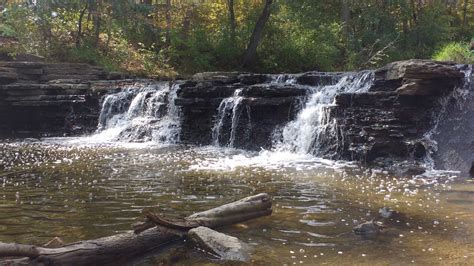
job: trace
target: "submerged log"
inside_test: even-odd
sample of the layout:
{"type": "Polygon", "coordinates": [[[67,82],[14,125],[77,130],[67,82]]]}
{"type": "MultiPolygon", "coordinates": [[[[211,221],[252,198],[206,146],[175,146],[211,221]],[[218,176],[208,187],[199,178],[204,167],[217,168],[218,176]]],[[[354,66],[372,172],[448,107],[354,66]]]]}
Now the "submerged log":
{"type": "MultiPolygon", "coordinates": [[[[148,220],[140,226],[139,235],[132,231],[116,235],[68,244],[59,248],[49,248],[11,243],[0,243],[0,257],[28,257],[20,262],[31,264],[42,263],[44,264],[91,265],[104,264],[121,260],[127,260],[137,256],[156,249],[173,241],[180,239],[185,231],[194,227],[203,226],[215,228],[242,222],[262,216],[270,215],[272,211],[271,207],[272,203],[270,197],[266,194],[262,193],[257,195],[248,197],[210,210],[194,214],[184,219],[186,224],[184,228],[163,225],[160,218],[157,224],[150,220],[148,215],[148,220]]],[[[165,224],[170,222],[166,220],[165,224]]]]}

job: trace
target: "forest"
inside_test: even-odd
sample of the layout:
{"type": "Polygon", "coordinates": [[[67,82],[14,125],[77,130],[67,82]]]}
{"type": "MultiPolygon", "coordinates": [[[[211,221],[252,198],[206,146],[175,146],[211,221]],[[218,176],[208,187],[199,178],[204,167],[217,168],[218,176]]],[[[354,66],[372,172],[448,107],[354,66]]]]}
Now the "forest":
{"type": "Polygon", "coordinates": [[[474,265],[474,0],[0,0],[0,265],[474,265]]]}
{"type": "Polygon", "coordinates": [[[0,53],[12,56],[24,53],[36,55],[53,62],[83,62],[101,66],[111,71],[124,71],[142,76],[161,77],[172,77],[206,71],[221,71],[244,70],[256,72],[275,73],[284,72],[357,70],[378,67],[392,61],[414,58],[456,61],[462,63],[473,63],[474,11],[474,1],[470,0],[299,0],[105,0],[5,0],[0,7],[0,53]]]}

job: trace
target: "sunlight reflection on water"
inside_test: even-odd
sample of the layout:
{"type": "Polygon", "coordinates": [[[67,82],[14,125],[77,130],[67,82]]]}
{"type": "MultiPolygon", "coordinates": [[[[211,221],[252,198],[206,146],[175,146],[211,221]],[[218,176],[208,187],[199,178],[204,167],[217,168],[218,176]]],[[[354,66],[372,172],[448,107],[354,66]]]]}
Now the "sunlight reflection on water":
{"type": "MultiPolygon", "coordinates": [[[[237,237],[253,246],[253,264],[342,264],[346,263],[379,264],[429,263],[470,263],[474,255],[474,184],[468,180],[454,178],[453,173],[441,172],[410,178],[392,177],[379,170],[362,169],[351,163],[330,161],[307,156],[265,151],[254,153],[231,149],[218,149],[211,147],[188,147],[164,145],[103,143],[99,145],[87,142],[80,138],[56,138],[41,141],[0,143],[0,241],[42,244],[57,235],[68,242],[94,238],[128,230],[144,207],[157,207],[163,214],[183,216],[260,192],[268,192],[274,198],[274,214],[270,216],[222,230],[237,237]],[[404,214],[376,239],[363,239],[352,233],[352,227],[362,222],[377,218],[381,207],[387,207],[404,214]]],[[[206,264],[208,260],[194,251],[186,250],[180,255],[179,264],[206,264]]],[[[155,254],[142,259],[139,264],[151,264],[168,259],[166,255],[155,254]]]]}

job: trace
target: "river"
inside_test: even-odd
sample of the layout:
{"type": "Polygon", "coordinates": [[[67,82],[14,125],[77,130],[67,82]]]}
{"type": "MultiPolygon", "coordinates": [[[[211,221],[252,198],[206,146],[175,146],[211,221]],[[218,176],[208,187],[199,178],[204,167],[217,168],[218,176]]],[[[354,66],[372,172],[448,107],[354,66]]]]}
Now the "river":
{"type": "MultiPolygon", "coordinates": [[[[57,236],[67,242],[102,237],[130,230],[131,224],[139,220],[144,207],[153,207],[164,215],[184,216],[261,192],[270,194],[274,202],[273,215],[222,229],[223,232],[237,237],[252,247],[251,264],[264,265],[367,264],[375,265],[398,264],[474,264],[474,183],[472,179],[457,176],[452,172],[430,171],[422,176],[408,177],[396,177],[378,169],[368,170],[351,163],[325,160],[314,157],[275,151],[251,152],[227,148],[127,143],[89,143],[87,138],[50,138],[38,140],[5,141],[0,144],[0,241],[34,244],[40,245],[57,236]],[[363,238],[352,232],[353,226],[379,217],[379,210],[385,206],[402,214],[376,237],[363,238]]],[[[195,265],[223,264],[202,254],[191,246],[177,244],[139,258],[132,258],[126,262],[138,265],[174,264],[181,265],[195,265]]]]}

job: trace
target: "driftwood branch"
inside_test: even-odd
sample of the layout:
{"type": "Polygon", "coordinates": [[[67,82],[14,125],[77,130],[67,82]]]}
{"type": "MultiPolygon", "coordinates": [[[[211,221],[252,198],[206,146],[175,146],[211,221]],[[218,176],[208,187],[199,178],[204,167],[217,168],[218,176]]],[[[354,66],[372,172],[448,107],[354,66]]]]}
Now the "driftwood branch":
{"type": "Polygon", "coordinates": [[[97,239],[72,243],[59,248],[49,248],[11,243],[0,243],[0,257],[28,257],[27,261],[24,258],[21,262],[32,264],[41,263],[46,264],[91,265],[105,264],[112,261],[127,260],[155,249],[181,238],[183,232],[200,225],[215,228],[242,222],[262,216],[270,215],[272,203],[270,198],[266,193],[253,196],[206,211],[194,214],[179,222],[171,221],[158,216],[150,212],[145,213],[146,219],[144,223],[135,226],[135,231],[139,228],[139,235],[133,231],[97,239]]]}

